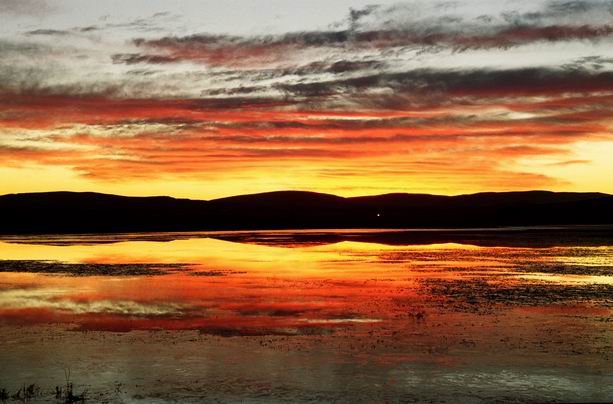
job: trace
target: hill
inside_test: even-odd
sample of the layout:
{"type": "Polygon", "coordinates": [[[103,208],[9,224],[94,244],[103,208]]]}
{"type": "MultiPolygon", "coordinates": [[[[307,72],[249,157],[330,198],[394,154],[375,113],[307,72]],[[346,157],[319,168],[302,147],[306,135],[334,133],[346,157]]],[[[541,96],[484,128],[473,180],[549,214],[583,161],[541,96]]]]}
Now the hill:
{"type": "Polygon", "coordinates": [[[2,215],[0,234],[50,233],[83,233],[167,231],[284,229],[377,228],[464,228],[509,226],[613,224],[613,196],[599,193],[559,193],[543,191],[488,193],[454,196],[442,196],[423,194],[391,194],[345,198],[333,195],[299,191],[281,191],[237,196],[207,201],[161,197],[131,197],[94,193],[59,192],[14,194],[0,196],[0,211],[2,215]]]}

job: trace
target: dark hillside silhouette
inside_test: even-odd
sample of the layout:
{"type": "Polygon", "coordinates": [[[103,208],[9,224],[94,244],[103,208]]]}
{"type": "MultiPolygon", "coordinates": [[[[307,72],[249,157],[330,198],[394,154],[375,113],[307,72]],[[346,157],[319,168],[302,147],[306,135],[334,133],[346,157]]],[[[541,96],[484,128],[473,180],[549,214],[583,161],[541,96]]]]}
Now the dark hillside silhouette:
{"type": "Polygon", "coordinates": [[[488,193],[454,196],[441,196],[422,194],[398,194],[345,198],[327,194],[297,191],[279,191],[259,194],[243,195],[206,201],[160,197],[128,197],[95,193],[58,192],[0,195],[0,210],[2,214],[0,233],[9,234],[44,233],[85,233],[163,231],[285,229],[380,228],[463,228],[511,226],[594,224],[613,224],[613,196],[599,193],[558,193],[543,191],[488,193]]]}

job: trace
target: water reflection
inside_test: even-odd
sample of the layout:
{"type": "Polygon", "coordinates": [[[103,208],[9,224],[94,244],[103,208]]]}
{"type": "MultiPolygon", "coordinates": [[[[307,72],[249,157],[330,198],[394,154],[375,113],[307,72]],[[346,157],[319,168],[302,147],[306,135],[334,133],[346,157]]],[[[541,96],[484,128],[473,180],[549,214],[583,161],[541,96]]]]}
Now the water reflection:
{"type": "MultiPolygon", "coordinates": [[[[354,329],[358,326],[386,323],[395,326],[409,319],[420,319],[433,310],[465,311],[467,305],[477,312],[493,304],[513,306],[518,304],[528,306],[579,302],[605,306],[612,291],[610,277],[613,260],[613,246],[568,246],[547,248],[487,247],[455,243],[401,246],[349,241],[328,244],[314,243],[314,232],[238,233],[211,238],[200,235],[163,235],[171,241],[135,241],[136,236],[126,235],[114,241],[108,237],[96,244],[86,236],[46,239],[38,238],[0,241],[0,318],[4,323],[19,324],[59,323],[80,330],[106,330],[191,329],[219,335],[274,335],[323,334],[354,329]]],[[[339,237],[336,233],[325,233],[322,238],[339,237]]],[[[361,236],[376,237],[374,232],[362,232],[361,236]]]]}
{"type": "Polygon", "coordinates": [[[613,385],[610,348],[613,344],[612,299],[613,247],[603,234],[591,239],[585,233],[579,243],[561,242],[540,235],[537,240],[518,240],[518,233],[475,236],[466,242],[440,234],[427,236],[437,243],[406,244],[407,235],[391,240],[388,232],[345,232],[248,232],[217,234],[149,234],[89,236],[4,237],[0,243],[0,360],[5,370],[0,383],[15,391],[24,383],[38,383],[52,395],[53,387],[62,381],[63,369],[69,367],[79,377],[75,382],[99,401],[201,402],[204,398],[214,401],[314,401],[375,402],[612,401],[613,385]]]}

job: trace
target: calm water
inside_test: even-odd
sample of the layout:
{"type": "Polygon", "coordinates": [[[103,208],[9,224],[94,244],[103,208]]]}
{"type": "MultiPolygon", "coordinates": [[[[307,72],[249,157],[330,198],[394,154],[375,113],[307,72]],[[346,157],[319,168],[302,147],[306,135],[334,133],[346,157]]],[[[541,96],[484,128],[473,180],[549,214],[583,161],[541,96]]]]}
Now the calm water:
{"type": "Polygon", "coordinates": [[[67,369],[77,391],[86,390],[91,402],[246,401],[439,402],[546,401],[613,401],[613,366],[611,362],[613,335],[613,242],[602,238],[557,246],[555,238],[523,245],[516,233],[492,246],[486,233],[480,241],[444,243],[392,246],[394,237],[386,237],[387,244],[363,241],[364,237],[339,237],[339,232],[259,232],[216,234],[150,234],[98,236],[4,237],[0,242],[0,332],[2,336],[0,386],[11,392],[33,383],[41,388],[35,400],[53,402],[53,388],[64,383],[67,369]]]}

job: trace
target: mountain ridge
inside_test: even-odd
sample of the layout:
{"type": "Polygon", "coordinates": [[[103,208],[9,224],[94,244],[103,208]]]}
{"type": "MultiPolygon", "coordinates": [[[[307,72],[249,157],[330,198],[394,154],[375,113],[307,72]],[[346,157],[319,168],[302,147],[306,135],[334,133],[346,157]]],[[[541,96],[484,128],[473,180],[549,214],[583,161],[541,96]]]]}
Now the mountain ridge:
{"type": "Polygon", "coordinates": [[[73,192],[67,191],[8,194],[0,196],[0,210],[4,217],[0,225],[0,233],[7,234],[42,233],[176,231],[333,228],[450,228],[493,227],[523,225],[613,224],[613,196],[605,193],[557,192],[540,190],[503,192],[486,192],[451,196],[443,195],[399,193],[351,197],[306,191],[289,190],[240,195],[207,200],[153,196],[136,197],[90,192],[73,192]]]}

